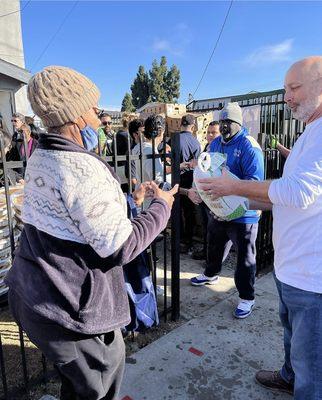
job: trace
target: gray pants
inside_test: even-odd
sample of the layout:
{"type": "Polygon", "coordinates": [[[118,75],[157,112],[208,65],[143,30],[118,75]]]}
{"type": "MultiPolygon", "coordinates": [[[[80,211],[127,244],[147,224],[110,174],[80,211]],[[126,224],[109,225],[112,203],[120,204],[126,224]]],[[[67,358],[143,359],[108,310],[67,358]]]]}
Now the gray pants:
{"type": "Polygon", "coordinates": [[[71,331],[41,316],[22,303],[18,295],[9,290],[9,303],[12,314],[16,321],[22,328],[29,338],[55,366],[58,371],[62,381],[60,400],[116,400],[118,395],[124,370],[125,358],[125,350],[124,343],[120,329],[99,335],[86,335],[71,331]]]}

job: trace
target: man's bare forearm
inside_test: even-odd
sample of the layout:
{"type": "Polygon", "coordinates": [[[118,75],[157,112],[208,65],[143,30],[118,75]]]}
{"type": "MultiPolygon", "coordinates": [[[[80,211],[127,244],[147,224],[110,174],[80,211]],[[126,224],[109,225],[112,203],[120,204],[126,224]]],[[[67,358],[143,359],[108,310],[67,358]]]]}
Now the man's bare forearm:
{"type": "Polygon", "coordinates": [[[284,158],[287,158],[291,151],[291,150],[287,148],[279,143],[278,143],[276,147],[277,149],[281,154],[284,158]]]}
{"type": "Polygon", "coordinates": [[[251,210],[255,210],[268,211],[272,210],[272,203],[264,202],[260,201],[250,200],[249,203],[249,209],[251,210]]]}
{"type": "Polygon", "coordinates": [[[264,181],[258,182],[260,181],[242,180],[236,180],[232,187],[232,194],[249,198],[247,199],[253,200],[264,203],[271,203],[268,194],[269,187],[271,182],[269,181],[264,181]]]}

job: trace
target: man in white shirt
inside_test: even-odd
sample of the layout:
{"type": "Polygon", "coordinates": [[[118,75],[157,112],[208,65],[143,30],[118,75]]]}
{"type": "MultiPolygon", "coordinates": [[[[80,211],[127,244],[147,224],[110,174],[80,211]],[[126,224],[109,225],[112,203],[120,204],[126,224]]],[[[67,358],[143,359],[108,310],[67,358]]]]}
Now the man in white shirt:
{"type": "Polygon", "coordinates": [[[273,240],[275,252],[275,268],[276,282],[280,298],[280,316],[284,329],[285,363],[280,371],[259,371],[256,375],[257,382],[270,389],[293,393],[295,400],[315,400],[322,399],[322,222],[322,56],[316,56],[304,59],[292,65],[285,77],[285,100],[296,118],[307,123],[305,130],[295,144],[286,161],[282,177],[276,180],[259,182],[253,181],[232,181],[225,172],[220,178],[203,179],[203,189],[209,191],[216,198],[226,195],[237,195],[249,197],[251,209],[273,209],[273,240]]]}

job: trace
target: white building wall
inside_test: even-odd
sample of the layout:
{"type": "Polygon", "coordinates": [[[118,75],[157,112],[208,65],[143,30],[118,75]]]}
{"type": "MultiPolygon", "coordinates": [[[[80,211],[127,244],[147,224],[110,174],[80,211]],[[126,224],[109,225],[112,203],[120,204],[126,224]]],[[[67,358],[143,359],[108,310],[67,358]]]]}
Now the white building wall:
{"type": "MultiPolygon", "coordinates": [[[[15,13],[1,18],[0,29],[0,58],[6,61],[16,65],[22,68],[25,68],[25,63],[22,36],[21,21],[20,12],[15,12],[15,13]]],[[[27,99],[26,85],[15,93],[16,111],[20,112],[25,115],[28,114],[29,106],[27,99]]],[[[0,0],[0,15],[6,14],[20,9],[21,5],[19,0],[0,0]]]]}

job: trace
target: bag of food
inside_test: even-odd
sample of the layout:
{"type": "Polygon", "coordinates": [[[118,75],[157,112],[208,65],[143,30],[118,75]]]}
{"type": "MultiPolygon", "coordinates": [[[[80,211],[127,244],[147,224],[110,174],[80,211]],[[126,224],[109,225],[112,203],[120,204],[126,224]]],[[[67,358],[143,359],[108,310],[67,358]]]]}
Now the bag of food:
{"type": "MultiPolygon", "coordinates": [[[[248,209],[248,200],[244,197],[229,195],[231,196],[224,196],[214,200],[211,195],[201,189],[198,180],[204,178],[218,177],[222,175],[222,170],[226,164],[226,155],[218,152],[213,153],[203,152],[198,159],[198,164],[194,171],[194,183],[199,194],[202,199],[217,218],[226,221],[231,221],[242,217],[248,209]]],[[[228,171],[228,174],[235,179],[239,179],[233,174],[228,171]]]]}

